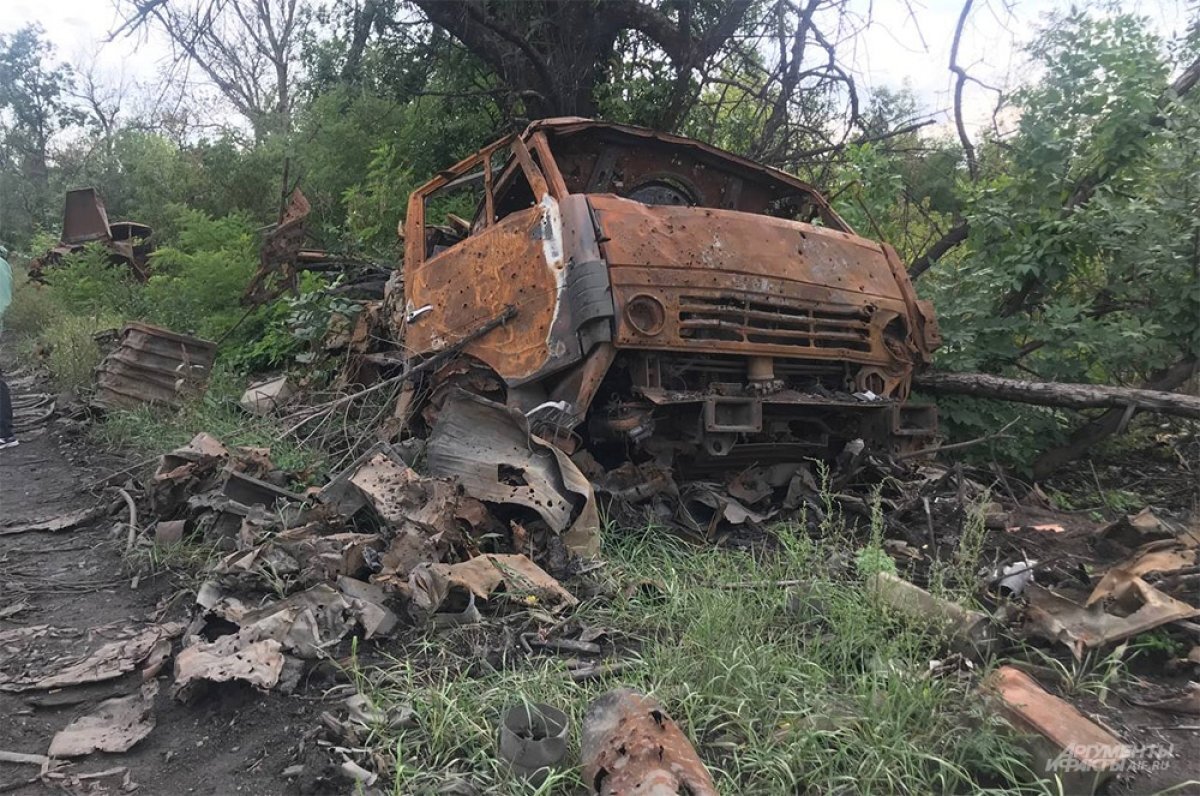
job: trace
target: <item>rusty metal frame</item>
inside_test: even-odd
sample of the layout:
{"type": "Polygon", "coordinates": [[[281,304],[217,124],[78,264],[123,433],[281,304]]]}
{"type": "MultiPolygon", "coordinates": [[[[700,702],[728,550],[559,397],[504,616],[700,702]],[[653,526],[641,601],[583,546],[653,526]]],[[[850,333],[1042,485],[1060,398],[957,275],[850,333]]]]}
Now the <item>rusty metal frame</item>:
{"type": "Polygon", "coordinates": [[[813,186],[784,171],[758,163],[731,152],[695,140],[672,134],[624,124],[597,121],[578,117],[556,117],[531,122],[520,137],[527,138],[538,132],[553,131],[567,134],[585,129],[605,129],[645,140],[656,141],[703,153],[707,156],[727,164],[731,163],[750,172],[758,174],[771,180],[784,183],[810,196],[825,221],[830,227],[839,231],[856,234],[854,230],[832,207],[821,192],[813,186]]]}
{"type": "MultiPolygon", "coordinates": [[[[409,198],[407,212],[400,229],[418,229],[423,232],[425,228],[425,202],[431,196],[468,172],[475,164],[486,161],[484,177],[486,185],[491,172],[490,158],[499,149],[508,145],[516,138],[516,134],[510,134],[495,141],[440,173],[413,191],[409,198]]],[[[406,268],[416,267],[424,262],[425,243],[423,235],[417,236],[405,234],[405,258],[406,268]]],[[[490,213],[487,224],[491,224],[490,213]]]]}
{"type": "Polygon", "coordinates": [[[532,137],[531,142],[541,162],[541,169],[548,183],[551,195],[558,201],[562,201],[569,193],[564,179],[559,169],[544,132],[537,132],[532,137]]]}
{"type": "MultiPolygon", "coordinates": [[[[561,175],[554,166],[544,134],[539,145],[534,141],[543,163],[550,163],[551,178],[534,162],[528,146],[520,135],[511,134],[492,143],[451,167],[415,190],[409,198],[408,209],[402,227],[424,231],[426,224],[425,203],[432,196],[449,186],[478,164],[482,164],[484,187],[484,219],[480,229],[485,229],[495,223],[494,214],[494,187],[509,179],[517,167],[523,172],[535,197],[549,194],[560,200],[566,193],[565,184],[561,175]],[[506,145],[511,147],[513,160],[496,179],[491,166],[491,156],[506,145]]],[[[424,235],[405,234],[405,260],[407,269],[418,267],[426,261],[424,235]]]]}
{"type": "Polygon", "coordinates": [[[531,190],[535,199],[546,195],[549,191],[546,179],[542,172],[534,162],[526,143],[519,137],[515,137],[512,143],[512,150],[515,157],[530,184],[531,190]]]}

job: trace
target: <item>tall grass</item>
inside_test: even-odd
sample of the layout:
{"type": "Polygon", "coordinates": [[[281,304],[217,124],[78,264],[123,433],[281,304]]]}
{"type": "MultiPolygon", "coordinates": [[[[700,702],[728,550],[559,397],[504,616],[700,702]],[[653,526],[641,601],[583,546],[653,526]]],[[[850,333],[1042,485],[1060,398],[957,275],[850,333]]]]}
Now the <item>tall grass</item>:
{"type": "Polygon", "coordinates": [[[178,410],[149,406],[109,412],[92,430],[92,438],[101,445],[128,449],[152,455],[169,451],[185,444],[198,432],[208,432],[229,446],[247,446],[270,448],[272,460],[277,467],[295,475],[303,482],[312,481],[325,461],[325,455],[316,449],[284,437],[284,428],[279,419],[246,414],[237,403],[244,389],[244,378],[219,368],[214,371],[205,394],[188,401],[178,410]]]}

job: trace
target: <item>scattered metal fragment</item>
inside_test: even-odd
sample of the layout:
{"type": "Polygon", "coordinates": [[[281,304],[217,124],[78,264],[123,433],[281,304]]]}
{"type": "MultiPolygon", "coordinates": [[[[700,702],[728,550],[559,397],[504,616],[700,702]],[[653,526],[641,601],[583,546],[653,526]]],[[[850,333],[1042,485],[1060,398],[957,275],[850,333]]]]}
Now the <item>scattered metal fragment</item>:
{"type": "Polygon", "coordinates": [[[13,752],[5,750],[0,750],[0,762],[19,764],[27,764],[45,766],[49,764],[49,758],[43,755],[13,752]]]}
{"type": "Polygon", "coordinates": [[[165,546],[170,546],[178,544],[182,541],[186,524],[185,520],[176,520],[172,521],[160,521],[155,524],[154,529],[154,537],[156,545],[165,546]]]}
{"type": "Polygon", "coordinates": [[[560,534],[567,548],[579,555],[591,557],[599,553],[599,517],[591,484],[562,450],[530,434],[527,420],[522,413],[456,388],[449,394],[440,410],[427,447],[428,464],[431,475],[456,478],[468,495],[489,503],[521,505],[536,512],[556,534],[560,534]]]}
{"type": "Polygon", "coordinates": [[[0,690],[17,691],[54,688],[99,682],[116,678],[138,667],[159,647],[160,642],[177,637],[184,628],[179,622],[141,627],[98,627],[96,635],[114,634],[120,637],[81,655],[75,652],[79,645],[76,638],[55,636],[57,629],[41,625],[0,632],[0,690]]]}
{"type": "Polygon", "coordinates": [[[1023,559],[1001,568],[993,574],[992,580],[997,583],[997,587],[1005,593],[1014,596],[1020,596],[1028,585],[1034,581],[1034,572],[1038,562],[1027,559],[1023,559]]]}
{"type": "Polygon", "coordinates": [[[366,638],[389,633],[396,625],[397,617],[383,605],[383,594],[377,587],[348,578],[339,578],[337,590],[327,583],[321,583],[277,601],[253,607],[230,595],[224,594],[213,584],[205,584],[197,595],[197,602],[205,612],[216,615],[240,628],[238,634],[244,642],[255,642],[268,639],[278,642],[284,650],[306,659],[328,657],[330,648],[347,635],[356,624],[363,626],[366,638]]]}
{"type": "Polygon", "coordinates": [[[1176,620],[1200,616],[1200,610],[1164,594],[1136,576],[1121,581],[1107,597],[1111,597],[1113,612],[1107,609],[1103,599],[1084,606],[1036,584],[1029,584],[1025,592],[1029,602],[1026,623],[1026,633],[1067,645],[1078,660],[1082,658],[1084,650],[1118,642],[1176,620]]]}
{"type": "Polygon", "coordinates": [[[1106,730],[1087,718],[1069,703],[1048,693],[1031,677],[1012,666],[1001,666],[984,680],[983,689],[998,711],[1018,732],[1030,734],[1027,740],[1034,755],[1036,772],[1052,772],[1062,778],[1061,787],[1064,793],[1090,794],[1117,771],[1130,752],[1130,748],[1106,730]]]}
{"type": "Polygon", "coordinates": [[[30,610],[33,606],[25,599],[21,599],[6,606],[0,609],[0,619],[7,620],[14,616],[16,616],[23,612],[30,610]]]}
{"type": "Polygon", "coordinates": [[[96,392],[93,400],[99,406],[110,409],[135,408],[146,403],[177,407],[187,398],[199,394],[205,389],[216,352],[216,343],[142,323],[128,323],[121,329],[118,347],[103,360],[96,370],[96,392]]]}
{"type": "Polygon", "coordinates": [[[51,742],[48,755],[53,758],[81,757],[97,751],[108,752],[125,752],[148,735],[156,725],[153,710],[154,700],[158,692],[158,681],[150,680],[136,693],[103,701],[91,713],[77,719],[55,735],[51,742]]]}
{"type": "Polygon", "coordinates": [[[1200,532],[1185,531],[1172,538],[1161,539],[1144,544],[1132,553],[1129,557],[1110,568],[1096,585],[1087,601],[1089,606],[1103,599],[1111,597],[1126,586],[1132,579],[1156,573],[1168,574],[1195,567],[1200,560],[1200,532]]]}
{"type": "Polygon", "coordinates": [[[270,689],[278,683],[284,668],[284,657],[281,643],[274,639],[256,640],[252,631],[242,631],[236,634],[224,636],[213,642],[197,642],[183,648],[175,658],[173,696],[181,701],[188,702],[195,698],[202,684],[227,682],[236,680],[245,682],[264,690],[270,689]]]}
{"type": "Polygon", "coordinates": [[[379,777],[378,773],[367,770],[357,763],[351,760],[344,760],[340,767],[342,772],[348,776],[352,781],[366,787],[370,787],[377,781],[379,777]]]}
{"type": "Polygon", "coordinates": [[[550,705],[523,703],[508,709],[502,717],[499,735],[498,751],[500,759],[507,763],[515,774],[535,786],[540,786],[559,765],[566,756],[569,743],[569,719],[566,713],[550,705]]]}
{"type": "Polygon", "coordinates": [[[717,796],[717,790],[709,772],[684,734],[656,700],[628,689],[618,689],[601,695],[588,708],[582,728],[581,754],[583,779],[588,792],[600,796],[623,796],[627,794],[689,794],[693,796],[717,796]]]}
{"type": "Polygon", "coordinates": [[[437,613],[447,602],[466,607],[472,596],[485,601],[503,587],[504,594],[508,599],[519,602],[547,604],[552,607],[572,607],[579,601],[558,582],[524,555],[516,554],[486,554],[457,564],[426,563],[414,568],[408,580],[409,595],[415,608],[426,615],[437,613]]]}
{"type": "Polygon", "coordinates": [[[1145,700],[1126,697],[1132,703],[1140,706],[1156,710],[1189,715],[1200,715],[1200,682],[1190,682],[1183,692],[1171,697],[1153,700],[1145,700]]]}
{"type": "Polygon", "coordinates": [[[29,522],[13,525],[0,526],[0,536],[20,534],[30,532],[56,532],[69,530],[92,521],[104,515],[107,510],[107,506],[102,504],[83,509],[43,518],[29,522]]]}
{"type": "Polygon", "coordinates": [[[290,400],[295,394],[296,390],[286,375],[276,378],[251,384],[243,394],[239,402],[242,408],[253,414],[260,415],[266,415],[276,411],[290,400]]]}
{"type": "Polygon", "coordinates": [[[45,425],[55,414],[57,410],[57,403],[53,395],[46,393],[24,393],[11,397],[14,430],[23,434],[27,434],[35,429],[45,425]]]}

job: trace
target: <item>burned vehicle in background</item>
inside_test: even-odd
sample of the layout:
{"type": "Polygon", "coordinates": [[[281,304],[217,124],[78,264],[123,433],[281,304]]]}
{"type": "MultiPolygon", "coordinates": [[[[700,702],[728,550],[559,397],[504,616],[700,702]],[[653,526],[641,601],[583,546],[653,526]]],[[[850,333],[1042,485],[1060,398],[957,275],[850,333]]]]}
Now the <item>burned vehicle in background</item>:
{"type": "Polygon", "coordinates": [[[917,448],[936,432],[934,408],[907,404],[914,368],[924,367],[940,340],[931,304],[919,300],[893,248],[859,237],[816,189],[792,176],[693,140],[636,127],[574,118],[535,121],[522,133],[499,140],[444,172],[412,193],[404,226],[405,266],[389,284],[388,307],[411,365],[459,343],[463,355],[408,391],[399,411],[414,428],[435,418],[440,394],[457,385],[525,412],[534,431],[570,452],[585,447],[602,465],[633,457],[698,470],[835,456],[852,439],[890,450],[917,448]],[[516,317],[500,326],[486,324],[506,312],[516,317]]]}
{"type": "Polygon", "coordinates": [[[109,250],[112,263],[126,266],[138,281],[143,282],[149,278],[148,257],[153,250],[152,229],[148,225],[131,221],[109,221],[105,205],[94,188],[81,188],[67,191],[64,205],[63,226],[59,243],[30,263],[30,275],[38,279],[43,278],[45,268],[58,264],[63,256],[81,251],[90,243],[97,243],[109,250]]]}

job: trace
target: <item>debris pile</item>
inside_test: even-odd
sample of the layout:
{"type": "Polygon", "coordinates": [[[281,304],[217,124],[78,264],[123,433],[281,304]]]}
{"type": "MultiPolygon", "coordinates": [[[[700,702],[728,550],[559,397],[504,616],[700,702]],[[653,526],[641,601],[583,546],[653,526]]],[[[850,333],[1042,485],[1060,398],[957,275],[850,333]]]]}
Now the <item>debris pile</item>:
{"type": "Polygon", "coordinates": [[[353,632],[366,640],[391,634],[401,623],[430,622],[439,625],[478,621],[480,608],[510,601],[558,612],[578,602],[556,579],[576,572],[599,548],[599,521],[592,487],[566,455],[530,434],[524,416],[475,396],[457,392],[444,403],[439,424],[423,452],[430,475],[419,475],[393,446],[379,442],[321,488],[301,494],[289,490],[288,475],[274,466],[267,449],[229,447],[207,433],[197,434],[189,444],[162,456],[145,494],[155,518],[154,544],[173,544],[197,538],[224,552],[196,593],[195,611],[175,658],[173,696],[188,702],[213,684],[238,681],[263,689],[292,690],[310,663],[337,658],[339,643],[353,632]]]}
{"type": "Polygon", "coordinates": [[[126,324],[119,333],[117,346],[98,366],[95,376],[96,388],[94,404],[105,409],[134,408],[144,404],[156,404],[177,409],[186,398],[202,393],[206,386],[216,353],[216,343],[142,323],[132,322],[126,324]]]}

